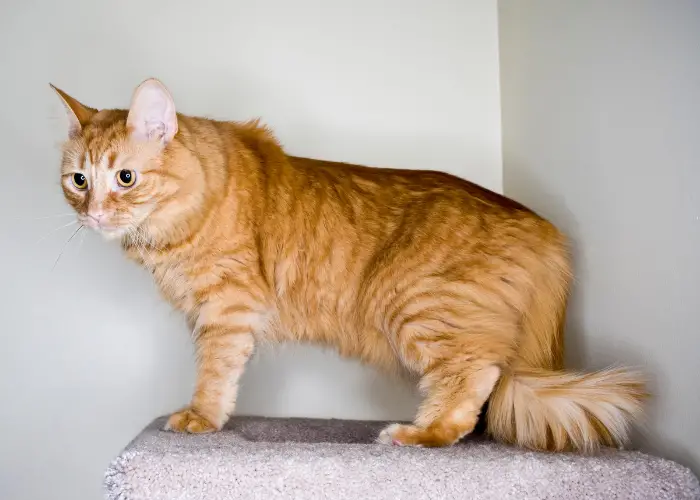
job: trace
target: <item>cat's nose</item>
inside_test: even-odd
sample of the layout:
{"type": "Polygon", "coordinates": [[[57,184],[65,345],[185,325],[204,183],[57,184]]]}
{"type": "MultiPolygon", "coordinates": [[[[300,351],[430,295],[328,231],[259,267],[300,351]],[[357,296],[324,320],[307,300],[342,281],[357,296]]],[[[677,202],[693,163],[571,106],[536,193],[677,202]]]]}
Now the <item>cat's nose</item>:
{"type": "Polygon", "coordinates": [[[92,223],[91,226],[95,227],[99,227],[105,215],[104,212],[100,211],[95,211],[87,214],[90,222],[92,223]]]}

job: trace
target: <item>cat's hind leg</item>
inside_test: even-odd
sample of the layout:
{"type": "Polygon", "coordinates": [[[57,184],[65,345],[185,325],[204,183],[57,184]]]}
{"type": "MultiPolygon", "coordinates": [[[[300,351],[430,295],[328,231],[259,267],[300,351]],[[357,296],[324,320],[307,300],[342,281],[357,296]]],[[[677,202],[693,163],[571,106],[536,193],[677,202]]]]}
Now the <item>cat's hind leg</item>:
{"type": "Polygon", "coordinates": [[[488,398],[500,375],[500,368],[494,364],[471,363],[462,366],[458,363],[446,363],[437,367],[422,378],[421,385],[427,393],[427,397],[419,408],[414,425],[393,424],[382,431],[378,439],[380,443],[407,446],[439,447],[453,444],[473,430],[478,420],[481,408],[488,398]]]}
{"type": "Polygon", "coordinates": [[[501,374],[501,369],[507,367],[514,354],[518,329],[517,317],[506,310],[495,308],[487,308],[473,302],[462,302],[459,307],[452,309],[449,315],[438,309],[426,310],[419,314],[413,314],[410,320],[402,325],[395,338],[398,354],[406,366],[421,375],[420,389],[425,398],[418,411],[413,425],[394,424],[383,430],[378,439],[381,443],[399,445],[433,447],[450,445],[472,432],[478,420],[481,409],[491,394],[501,374]]]}

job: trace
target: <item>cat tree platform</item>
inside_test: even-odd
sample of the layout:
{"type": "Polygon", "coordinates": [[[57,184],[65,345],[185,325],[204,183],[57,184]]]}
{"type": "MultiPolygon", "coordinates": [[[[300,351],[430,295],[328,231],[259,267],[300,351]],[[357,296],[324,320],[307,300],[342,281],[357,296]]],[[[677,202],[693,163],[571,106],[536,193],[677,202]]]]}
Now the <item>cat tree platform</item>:
{"type": "Polygon", "coordinates": [[[633,451],[606,450],[591,458],[572,454],[551,454],[530,452],[475,438],[447,449],[424,449],[386,446],[372,443],[384,423],[355,421],[235,417],[220,434],[186,435],[161,431],[165,419],[155,420],[112,462],[105,475],[106,498],[112,500],[151,500],[308,499],[358,500],[371,499],[424,499],[533,500],[538,499],[641,500],[700,499],[700,483],[689,470],[674,462],[633,451]]]}

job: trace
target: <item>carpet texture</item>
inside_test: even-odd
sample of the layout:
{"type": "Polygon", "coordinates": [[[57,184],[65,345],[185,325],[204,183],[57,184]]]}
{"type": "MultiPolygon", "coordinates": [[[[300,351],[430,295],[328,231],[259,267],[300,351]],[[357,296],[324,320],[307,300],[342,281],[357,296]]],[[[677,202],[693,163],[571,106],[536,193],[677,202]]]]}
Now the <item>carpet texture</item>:
{"type": "Polygon", "coordinates": [[[607,450],[591,458],[572,454],[549,454],[530,452],[475,438],[447,449],[423,449],[386,446],[372,443],[385,423],[331,420],[237,417],[232,420],[223,432],[196,436],[161,431],[165,419],[158,419],[149,426],[112,462],[105,475],[106,498],[110,500],[189,500],[274,499],[280,498],[358,500],[363,499],[474,499],[493,500],[588,499],[592,500],[631,499],[639,500],[700,499],[700,486],[696,477],[687,469],[674,462],[631,451],[607,450]]]}

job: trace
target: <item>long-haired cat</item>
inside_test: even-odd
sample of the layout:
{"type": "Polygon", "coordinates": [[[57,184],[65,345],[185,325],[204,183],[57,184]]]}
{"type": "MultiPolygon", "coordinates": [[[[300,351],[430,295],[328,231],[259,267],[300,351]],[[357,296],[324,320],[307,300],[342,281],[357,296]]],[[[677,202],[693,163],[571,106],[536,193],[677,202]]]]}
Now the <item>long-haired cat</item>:
{"type": "Polygon", "coordinates": [[[518,203],[447,173],[374,168],[288,156],[269,130],[255,122],[241,123],[217,121],[178,114],[170,92],[154,78],[135,89],[129,110],[95,110],[57,89],[69,115],[70,129],[63,151],[61,171],[63,193],[82,224],[120,241],[127,255],[150,270],[163,295],[189,319],[196,348],[198,369],[196,387],[189,407],[170,416],[167,429],[195,433],[219,430],[234,411],[239,379],[258,341],[315,342],[382,368],[408,370],[419,377],[424,400],[412,425],[390,425],[377,439],[391,445],[448,446],[472,431],[487,400],[486,429],[497,440],[541,450],[590,450],[599,445],[619,445],[626,440],[631,422],[641,414],[645,390],[641,376],[622,368],[583,374],[563,370],[562,326],[571,282],[570,258],[564,236],[550,223],[518,203]]]}

